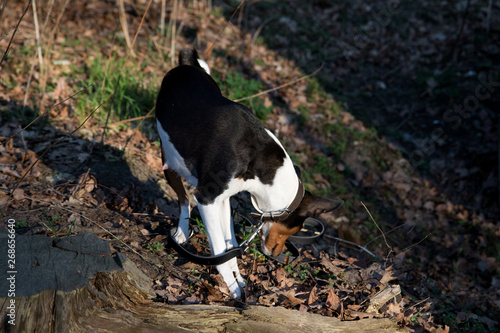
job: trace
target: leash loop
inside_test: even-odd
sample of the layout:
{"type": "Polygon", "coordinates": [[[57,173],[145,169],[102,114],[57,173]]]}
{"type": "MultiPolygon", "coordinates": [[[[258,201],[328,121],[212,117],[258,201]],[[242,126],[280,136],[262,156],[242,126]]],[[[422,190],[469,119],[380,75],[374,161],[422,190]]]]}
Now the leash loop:
{"type": "MultiPolygon", "coordinates": [[[[187,250],[175,240],[175,234],[176,228],[172,228],[169,233],[169,244],[181,255],[190,261],[201,265],[216,266],[224,263],[235,257],[239,257],[248,251],[252,242],[261,231],[267,220],[260,218],[253,233],[237,247],[229,249],[225,252],[221,254],[213,256],[206,256],[196,255],[187,250]]],[[[319,220],[312,218],[307,218],[304,223],[304,228],[307,232],[307,234],[311,232],[310,229],[314,229],[311,235],[304,235],[305,231],[301,231],[297,234],[290,236],[285,244],[290,255],[282,253],[276,257],[267,257],[270,259],[286,264],[293,261],[300,256],[299,249],[291,242],[302,244],[311,244],[316,242],[323,237],[324,230],[324,226],[319,220]]],[[[255,227],[255,225],[242,215],[238,215],[242,218],[255,227]]],[[[262,215],[267,213],[262,213],[262,215]]]]}

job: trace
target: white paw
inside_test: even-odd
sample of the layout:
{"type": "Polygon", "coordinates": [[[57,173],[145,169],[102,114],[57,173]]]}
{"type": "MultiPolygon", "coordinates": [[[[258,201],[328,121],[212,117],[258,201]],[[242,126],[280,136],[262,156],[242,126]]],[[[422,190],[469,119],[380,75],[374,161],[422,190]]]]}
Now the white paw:
{"type": "Polygon", "coordinates": [[[246,286],[246,284],[244,280],[240,274],[238,270],[237,272],[235,272],[236,279],[239,286],[243,291],[246,286]]]}
{"type": "Polygon", "coordinates": [[[232,284],[228,284],[228,287],[230,291],[233,298],[241,299],[241,294],[240,283],[236,281],[235,280],[232,284]]]}
{"type": "Polygon", "coordinates": [[[229,261],[223,264],[217,266],[217,269],[222,276],[224,281],[226,284],[233,298],[241,298],[242,289],[245,285],[243,281],[244,281],[240,274],[238,269],[237,264],[236,258],[234,258],[229,261]]]}
{"type": "Polygon", "coordinates": [[[187,233],[189,232],[185,232],[180,228],[178,228],[174,236],[175,241],[179,244],[183,244],[184,243],[188,240],[188,236],[187,233]]]}
{"type": "Polygon", "coordinates": [[[246,285],[247,284],[243,281],[237,281],[238,284],[240,289],[243,290],[245,289],[246,285]]]}

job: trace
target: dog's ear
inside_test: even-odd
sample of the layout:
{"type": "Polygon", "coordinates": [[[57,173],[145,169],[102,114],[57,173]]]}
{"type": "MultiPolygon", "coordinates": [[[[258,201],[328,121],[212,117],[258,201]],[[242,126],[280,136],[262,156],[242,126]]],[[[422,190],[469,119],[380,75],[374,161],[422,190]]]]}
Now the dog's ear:
{"type": "Polygon", "coordinates": [[[343,200],[337,199],[330,199],[316,196],[312,196],[304,210],[305,210],[305,215],[309,217],[318,217],[320,214],[332,211],[342,206],[343,204],[343,200]]]}
{"type": "Polygon", "coordinates": [[[191,49],[185,49],[180,52],[179,57],[179,65],[187,65],[194,66],[200,68],[202,68],[201,67],[198,61],[199,57],[196,50],[193,48],[189,48],[191,49]]]}

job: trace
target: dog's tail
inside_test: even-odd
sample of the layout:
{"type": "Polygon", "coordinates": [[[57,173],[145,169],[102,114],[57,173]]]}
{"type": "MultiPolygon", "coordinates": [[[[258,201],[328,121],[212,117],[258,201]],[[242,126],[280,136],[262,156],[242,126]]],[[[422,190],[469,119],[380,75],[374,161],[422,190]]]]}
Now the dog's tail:
{"type": "Polygon", "coordinates": [[[207,63],[201,59],[199,57],[197,51],[193,48],[189,49],[185,49],[180,52],[179,57],[179,65],[188,65],[196,67],[203,69],[209,74],[210,74],[210,70],[207,63]]]}

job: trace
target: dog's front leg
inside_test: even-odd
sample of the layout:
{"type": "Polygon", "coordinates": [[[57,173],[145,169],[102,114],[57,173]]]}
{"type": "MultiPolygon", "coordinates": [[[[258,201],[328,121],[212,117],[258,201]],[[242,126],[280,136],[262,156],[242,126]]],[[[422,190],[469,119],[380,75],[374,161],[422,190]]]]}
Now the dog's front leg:
{"type": "MultiPolygon", "coordinates": [[[[204,223],[211,249],[212,255],[218,255],[224,253],[226,250],[226,244],[225,237],[222,225],[223,223],[221,214],[223,202],[217,200],[212,204],[207,205],[197,204],[204,223]]],[[[216,266],[217,270],[221,274],[229,289],[233,297],[240,298],[241,294],[240,286],[233,272],[236,266],[238,270],[237,265],[236,258],[234,258],[229,261],[220,265],[216,266]]],[[[239,280],[241,277],[238,272],[239,280]]]]}
{"type": "MultiPolygon", "coordinates": [[[[230,198],[226,198],[223,202],[221,206],[221,216],[222,228],[226,245],[226,249],[228,250],[235,247],[238,247],[238,243],[235,236],[233,219],[231,213],[230,198]]],[[[245,283],[239,271],[236,257],[228,261],[228,262],[239,285],[242,290],[245,286],[245,283]]]]}

